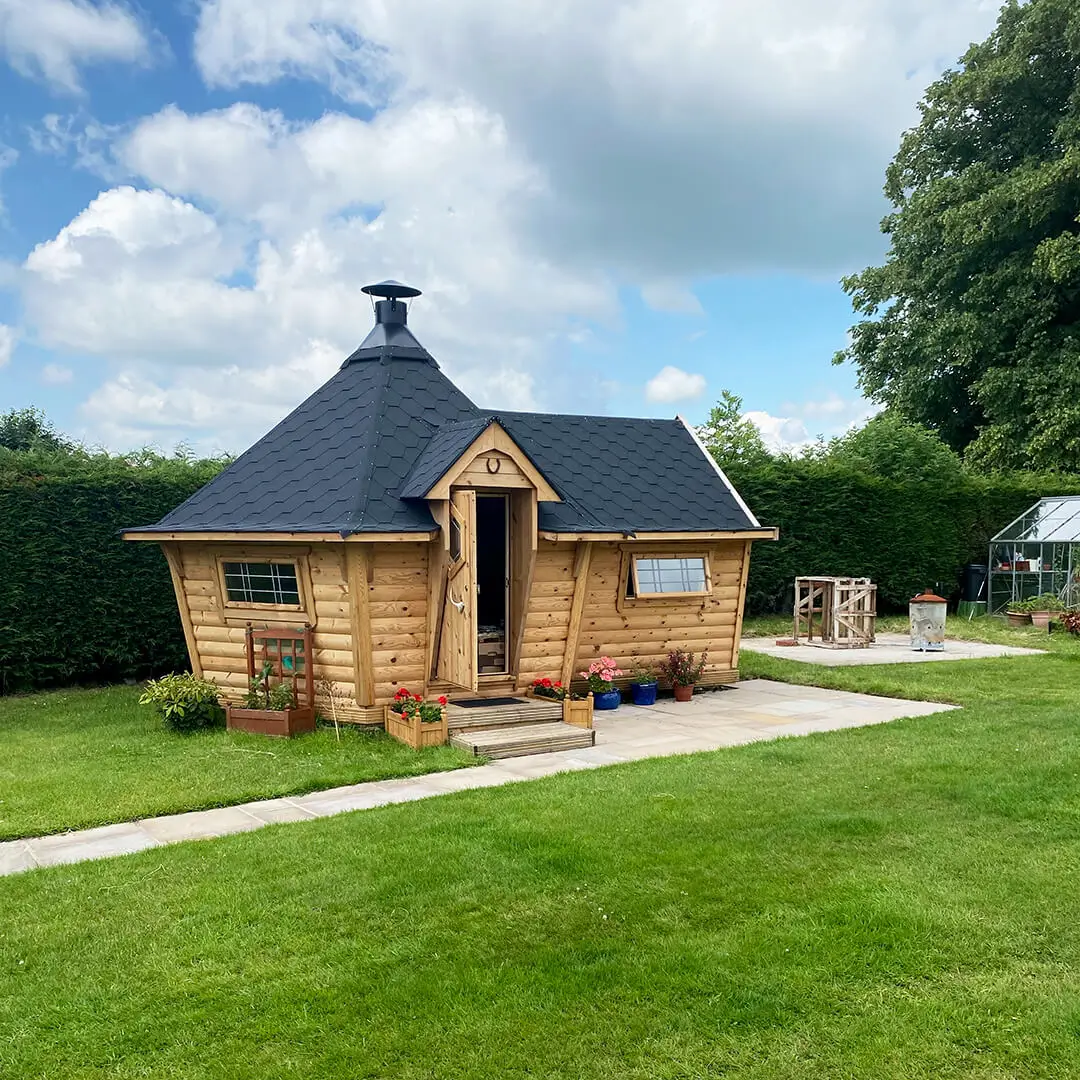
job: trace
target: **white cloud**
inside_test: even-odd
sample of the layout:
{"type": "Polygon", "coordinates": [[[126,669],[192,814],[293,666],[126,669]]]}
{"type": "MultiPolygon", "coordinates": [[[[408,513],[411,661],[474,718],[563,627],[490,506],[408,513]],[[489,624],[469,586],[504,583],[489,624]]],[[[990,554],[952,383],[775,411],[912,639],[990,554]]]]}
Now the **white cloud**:
{"type": "Polygon", "coordinates": [[[24,263],[22,289],[27,320],[44,346],[99,355],[113,363],[118,374],[87,403],[86,416],[109,446],[125,437],[154,442],[219,421],[234,450],[244,447],[326,377],[370,329],[370,300],[359,291],[363,284],[386,276],[416,280],[426,289],[414,319],[419,337],[483,404],[535,408],[534,374],[553,343],[571,338],[583,321],[615,316],[615,290],[603,275],[559,270],[521,239],[514,228],[514,208],[541,187],[535,170],[517,158],[499,121],[466,103],[451,107],[424,102],[385,111],[369,122],[335,113],[302,125],[246,104],[196,117],[171,108],[144,121],[117,143],[115,155],[119,165],[155,186],[148,190],[126,185],[103,192],[52,239],[37,246],[24,263]],[[330,366],[305,363],[316,344],[334,358],[330,366]],[[219,404],[237,396],[239,386],[250,405],[236,410],[219,404]]]}
{"type": "Polygon", "coordinates": [[[767,446],[774,452],[795,451],[812,444],[819,438],[833,438],[866,423],[880,409],[863,398],[845,399],[830,393],[824,400],[784,404],[780,409],[786,416],[776,416],[764,411],[749,411],[743,415],[757,426],[767,446]]]}
{"type": "Polygon", "coordinates": [[[9,362],[14,350],[16,339],[16,334],[13,328],[5,324],[0,323],[0,367],[6,366],[9,362]]]}
{"type": "Polygon", "coordinates": [[[126,6],[107,0],[95,4],[85,0],[0,0],[0,55],[5,55],[12,67],[21,74],[42,79],[58,90],[80,92],[79,68],[84,65],[109,61],[144,63],[149,57],[150,45],[136,18],[126,6]]]}
{"type": "Polygon", "coordinates": [[[42,368],[40,376],[43,383],[47,385],[61,385],[71,382],[75,374],[72,369],[63,365],[53,363],[49,363],[42,368]]]}
{"type": "Polygon", "coordinates": [[[879,253],[876,225],[882,214],[881,177],[901,130],[916,120],[915,103],[927,82],[993,26],[999,0],[696,0],[673,6],[665,0],[583,0],[575,5],[491,0],[397,0],[203,0],[195,43],[196,60],[210,85],[265,84],[287,75],[317,80],[348,101],[467,100],[500,120],[525,159],[542,167],[548,190],[522,221],[555,260],[606,265],[634,279],[677,279],[735,270],[774,269],[836,273],[879,253]]]}
{"type": "Polygon", "coordinates": [[[642,299],[653,310],[663,312],[687,314],[703,314],[703,309],[696,295],[682,284],[670,281],[656,281],[644,284],[641,288],[642,299]]]}
{"type": "Polygon", "coordinates": [[[671,403],[699,397],[704,393],[707,384],[704,376],[687,372],[677,367],[669,365],[663,368],[646,384],[645,395],[647,401],[655,403],[671,403]]]}

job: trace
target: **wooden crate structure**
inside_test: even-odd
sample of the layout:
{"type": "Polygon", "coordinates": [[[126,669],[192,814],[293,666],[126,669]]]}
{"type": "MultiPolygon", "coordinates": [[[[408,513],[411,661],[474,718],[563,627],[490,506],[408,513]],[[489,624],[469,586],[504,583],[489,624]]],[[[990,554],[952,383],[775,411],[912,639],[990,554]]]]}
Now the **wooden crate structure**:
{"type": "Polygon", "coordinates": [[[820,577],[797,577],[795,581],[795,594],[793,636],[795,640],[815,644],[815,632],[818,645],[835,648],[866,648],[875,640],[876,600],[876,585],[866,578],[820,577]]]}

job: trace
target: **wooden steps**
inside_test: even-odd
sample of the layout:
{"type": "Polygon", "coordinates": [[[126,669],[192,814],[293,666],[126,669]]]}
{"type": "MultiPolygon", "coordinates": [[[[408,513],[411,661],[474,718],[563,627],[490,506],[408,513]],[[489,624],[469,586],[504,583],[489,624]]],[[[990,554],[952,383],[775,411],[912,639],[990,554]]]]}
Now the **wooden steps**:
{"type": "Polygon", "coordinates": [[[450,744],[479,756],[494,758],[505,758],[583,748],[594,745],[595,730],[576,727],[558,720],[536,723],[517,723],[503,727],[459,730],[450,735],[450,744]]]}
{"type": "Polygon", "coordinates": [[[464,708],[451,702],[447,709],[448,727],[451,732],[489,729],[549,722],[562,722],[562,703],[555,701],[526,700],[521,703],[464,708]]]}

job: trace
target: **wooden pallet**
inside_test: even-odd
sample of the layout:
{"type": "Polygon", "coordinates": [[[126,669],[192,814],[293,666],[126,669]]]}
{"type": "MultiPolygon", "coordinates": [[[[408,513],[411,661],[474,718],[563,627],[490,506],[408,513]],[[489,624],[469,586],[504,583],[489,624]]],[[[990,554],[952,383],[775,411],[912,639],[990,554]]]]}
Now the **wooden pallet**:
{"type": "Polygon", "coordinates": [[[794,638],[796,642],[804,638],[808,644],[814,644],[815,630],[818,635],[817,645],[834,648],[867,648],[875,639],[876,607],[876,587],[868,578],[800,577],[795,579],[794,638]]]}
{"type": "Polygon", "coordinates": [[[560,720],[556,722],[521,724],[501,728],[459,731],[451,734],[450,741],[452,745],[477,755],[492,758],[507,758],[589,747],[594,745],[596,731],[565,724],[560,720]]]}

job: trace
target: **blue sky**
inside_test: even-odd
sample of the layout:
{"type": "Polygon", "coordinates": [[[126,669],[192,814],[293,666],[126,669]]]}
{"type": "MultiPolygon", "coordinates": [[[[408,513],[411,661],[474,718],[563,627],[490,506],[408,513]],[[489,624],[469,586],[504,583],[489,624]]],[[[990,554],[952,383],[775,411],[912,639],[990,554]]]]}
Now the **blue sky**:
{"type": "Polygon", "coordinates": [[[838,277],[882,257],[883,171],[926,83],[993,26],[996,6],[983,0],[703,0],[673,10],[661,0],[583,0],[571,11],[545,2],[318,0],[207,0],[201,3],[0,0],[0,408],[39,405],[65,430],[114,449],[185,442],[202,451],[241,450],[324,380],[367,330],[372,316],[360,286],[391,275],[424,288],[409,321],[451,376],[485,406],[704,418],[721,389],[732,389],[776,445],[836,433],[867,415],[851,370],[829,364],[853,319],[838,277]]]}

